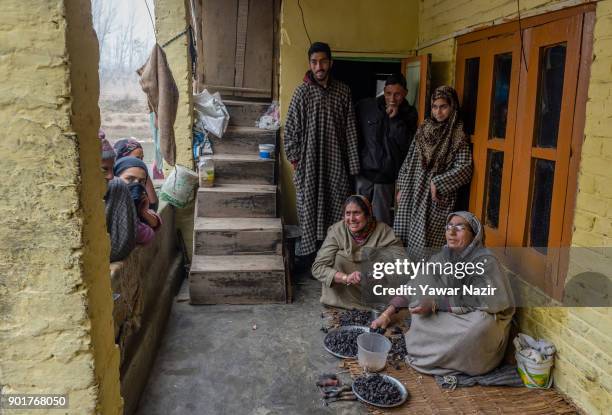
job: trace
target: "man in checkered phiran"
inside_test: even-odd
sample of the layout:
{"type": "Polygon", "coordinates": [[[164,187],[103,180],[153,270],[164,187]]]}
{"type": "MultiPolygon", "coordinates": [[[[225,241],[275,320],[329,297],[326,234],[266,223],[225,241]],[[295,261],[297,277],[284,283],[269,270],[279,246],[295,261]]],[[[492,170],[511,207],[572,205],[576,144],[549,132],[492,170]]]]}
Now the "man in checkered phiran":
{"type": "Polygon", "coordinates": [[[333,64],[330,46],[320,42],[314,42],[308,51],[309,68],[303,79],[303,83],[296,88],[291,100],[284,129],[284,149],[288,160],[293,167],[298,219],[302,234],[301,239],[296,248],[296,255],[314,257],[318,246],[325,238],[329,226],[342,219],[342,205],[351,192],[351,177],[359,173],[358,139],[355,116],[349,86],[329,76],[333,64]]]}

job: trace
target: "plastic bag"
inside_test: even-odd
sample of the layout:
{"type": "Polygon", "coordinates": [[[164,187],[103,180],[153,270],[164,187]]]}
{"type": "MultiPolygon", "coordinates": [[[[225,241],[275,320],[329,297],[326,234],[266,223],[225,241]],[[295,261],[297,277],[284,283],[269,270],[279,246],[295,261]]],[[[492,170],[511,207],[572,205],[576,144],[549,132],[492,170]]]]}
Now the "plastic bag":
{"type": "Polygon", "coordinates": [[[160,199],[166,201],[172,205],[179,208],[184,208],[190,201],[193,196],[194,190],[198,183],[199,178],[197,173],[181,165],[176,165],[161,187],[160,195],[160,199]]]}
{"type": "Polygon", "coordinates": [[[229,122],[229,114],[227,109],[223,103],[218,92],[212,95],[205,89],[203,92],[193,95],[194,101],[194,110],[196,117],[196,125],[201,130],[205,130],[220,138],[223,136],[229,122]]]}
{"type": "Polygon", "coordinates": [[[270,105],[266,111],[256,122],[256,127],[263,129],[272,130],[278,130],[280,127],[280,116],[279,109],[277,101],[273,101],[270,105]]]}
{"type": "Polygon", "coordinates": [[[201,157],[205,155],[212,155],[213,151],[212,144],[206,131],[201,131],[194,127],[192,131],[193,135],[193,156],[195,161],[199,162],[201,157]]]}

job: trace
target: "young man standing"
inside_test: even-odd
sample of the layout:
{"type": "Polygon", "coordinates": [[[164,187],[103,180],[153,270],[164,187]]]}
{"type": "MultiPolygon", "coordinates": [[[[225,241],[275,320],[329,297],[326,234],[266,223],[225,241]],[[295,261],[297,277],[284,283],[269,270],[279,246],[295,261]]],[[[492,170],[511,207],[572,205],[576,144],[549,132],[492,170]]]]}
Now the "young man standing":
{"type": "Polygon", "coordinates": [[[284,148],[288,161],[293,165],[298,217],[302,235],[295,254],[302,256],[313,254],[317,249],[317,241],[321,241],[325,238],[328,227],[342,219],[342,205],[351,192],[351,182],[349,176],[359,174],[358,140],[355,119],[350,90],[348,86],[330,77],[330,72],[333,62],[330,48],[326,43],[314,42],[308,52],[310,70],[306,74],[302,83],[294,92],[286,119],[284,133],[284,148]]]}
{"type": "Polygon", "coordinates": [[[401,73],[391,75],[386,79],[383,96],[361,100],[357,106],[357,116],[360,135],[359,148],[361,171],[356,180],[357,193],[367,197],[372,203],[374,216],[379,220],[393,227],[393,219],[391,211],[395,192],[395,182],[403,162],[407,154],[417,128],[418,118],[416,109],[405,100],[407,92],[405,78],[401,73]]]}

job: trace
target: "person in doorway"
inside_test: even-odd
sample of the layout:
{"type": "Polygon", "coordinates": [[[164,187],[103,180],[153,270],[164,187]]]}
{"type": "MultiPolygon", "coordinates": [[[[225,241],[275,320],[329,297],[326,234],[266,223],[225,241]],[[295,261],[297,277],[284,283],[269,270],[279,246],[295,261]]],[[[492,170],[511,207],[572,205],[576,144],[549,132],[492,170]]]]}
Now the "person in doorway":
{"type": "Polygon", "coordinates": [[[115,161],[116,154],[112,146],[105,138],[101,138],[101,170],[107,183],[107,190],[104,197],[106,222],[111,244],[110,261],[113,262],[122,260],[127,257],[134,248],[136,244],[136,238],[138,219],[135,206],[132,200],[128,187],[121,179],[114,177],[113,168],[115,161]]]}
{"type": "MultiPolygon", "coordinates": [[[[441,251],[430,259],[430,263],[441,264],[445,269],[450,264],[460,265],[462,270],[467,269],[466,264],[473,264],[475,269],[482,266],[482,273],[476,272],[470,275],[422,274],[414,279],[430,284],[435,280],[438,288],[457,289],[457,294],[438,297],[394,297],[385,311],[371,324],[372,328],[387,327],[393,315],[400,309],[408,307],[412,315],[410,328],[405,336],[407,354],[406,362],[419,372],[441,376],[463,374],[474,376],[484,374],[496,368],[503,359],[509,338],[511,321],[515,311],[512,291],[506,271],[494,254],[483,246],[484,230],[479,220],[471,212],[459,211],[448,215],[445,228],[446,244],[441,251]],[[492,295],[468,295],[461,287],[470,287],[471,292],[476,288],[492,295]]],[[[460,267],[452,266],[456,271],[460,267]]]]}
{"type": "Polygon", "coordinates": [[[141,160],[135,157],[125,157],[116,161],[114,167],[114,174],[122,180],[127,185],[130,192],[131,198],[136,208],[138,216],[138,224],[136,238],[136,244],[146,245],[153,240],[155,232],[161,227],[161,219],[159,215],[149,208],[149,202],[145,188],[145,184],[148,178],[148,172],[146,164],[141,160]]]}
{"type": "Polygon", "coordinates": [[[394,222],[394,230],[397,235],[406,245],[408,254],[412,260],[418,261],[439,250],[445,242],[444,228],[447,215],[454,210],[457,191],[462,185],[470,182],[472,174],[472,157],[468,139],[463,130],[463,124],[460,119],[457,95],[454,89],[448,86],[441,86],[436,89],[431,97],[431,115],[418,128],[407,156],[400,170],[397,182],[397,210],[394,222]]]}
{"type": "MultiPolygon", "coordinates": [[[[120,139],[113,145],[117,155],[117,161],[124,157],[135,157],[141,160],[144,160],[144,151],[142,146],[139,141],[132,137],[128,138],[120,139]]],[[[146,190],[150,205],[150,209],[157,211],[158,201],[157,195],[150,175],[148,175],[145,185],[146,190]]]]}
{"type": "Polygon", "coordinates": [[[402,74],[398,73],[390,75],[386,80],[383,95],[376,98],[367,98],[359,102],[356,109],[359,131],[359,150],[361,171],[356,180],[356,192],[365,196],[372,201],[374,214],[377,219],[391,226],[393,225],[392,208],[395,191],[395,183],[400,169],[412,142],[418,123],[418,115],[416,109],[406,101],[406,80],[402,74]]]}
{"type": "Polygon", "coordinates": [[[116,153],[113,148],[113,147],[107,139],[103,138],[103,134],[101,139],[100,137],[101,153],[101,165],[100,167],[104,177],[107,182],[111,181],[114,178],[113,169],[116,157],[116,153]]]}
{"type": "Polygon", "coordinates": [[[296,189],[296,200],[298,219],[302,234],[296,249],[296,254],[306,258],[306,264],[311,261],[318,246],[325,237],[327,228],[342,218],[342,208],[344,200],[351,194],[351,176],[357,175],[359,171],[358,140],[354,111],[349,87],[329,75],[333,62],[330,48],[326,43],[314,42],[308,51],[310,69],[306,74],[301,85],[295,90],[289,106],[284,132],[284,148],[287,158],[294,170],[293,178],[296,189]]]}
{"type": "Polygon", "coordinates": [[[362,276],[359,270],[364,259],[364,250],[370,250],[374,248],[387,248],[387,254],[393,257],[404,257],[404,251],[402,243],[395,235],[391,227],[382,222],[377,221],[372,212],[372,206],[366,197],[359,195],[352,195],[344,203],[344,219],[331,226],[312,266],[312,275],[322,283],[321,303],[332,306],[350,309],[354,308],[369,309],[363,305],[360,284],[362,276]]]}

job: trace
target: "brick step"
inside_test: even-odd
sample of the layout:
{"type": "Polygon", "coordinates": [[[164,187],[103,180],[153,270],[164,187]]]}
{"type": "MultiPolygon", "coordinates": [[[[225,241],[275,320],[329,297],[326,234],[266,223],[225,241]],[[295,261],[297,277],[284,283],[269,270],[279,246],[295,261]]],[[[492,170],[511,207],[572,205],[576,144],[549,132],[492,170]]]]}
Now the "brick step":
{"type": "Polygon", "coordinates": [[[196,213],[198,217],[237,218],[276,218],[276,186],[268,185],[226,184],[228,185],[220,185],[209,188],[198,188],[196,213]]]}
{"type": "Polygon", "coordinates": [[[229,126],[239,126],[254,127],[257,120],[265,113],[271,102],[258,102],[235,100],[225,100],[223,101],[230,115],[229,126]]]}
{"type": "Polygon", "coordinates": [[[189,280],[190,302],[194,304],[247,304],[282,303],[286,302],[285,275],[283,257],[279,255],[245,255],[213,256],[193,255],[189,280]]]}
{"type": "Polygon", "coordinates": [[[277,132],[253,127],[246,127],[230,126],[221,139],[212,136],[211,140],[213,144],[213,151],[217,154],[234,154],[259,155],[259,144],[276,144],[276,140],[277,132]]]}
{"type": "Polygon", "coordinates": [[[215,184],[258,184],[262,185],[271,184],[275,184],[275,160],[271,159],[260,159],[258,154],[249,155],[241,154],[220,154],[216,153],[213,157],[215,168],[215,184]]]}
{"type": "Polygon", "coordinates": [[[280,218],[195,218],[194,229],[194,255],[200,255],[282,255],[282,224],[280,218]]]}

